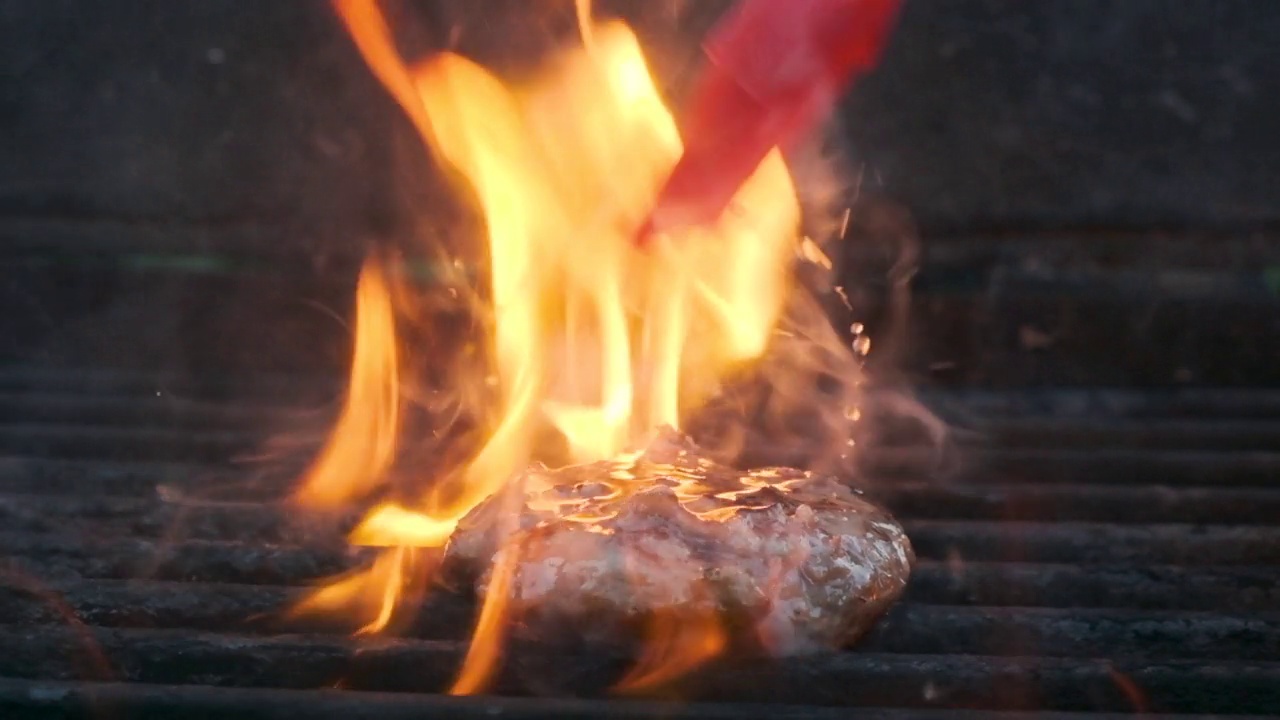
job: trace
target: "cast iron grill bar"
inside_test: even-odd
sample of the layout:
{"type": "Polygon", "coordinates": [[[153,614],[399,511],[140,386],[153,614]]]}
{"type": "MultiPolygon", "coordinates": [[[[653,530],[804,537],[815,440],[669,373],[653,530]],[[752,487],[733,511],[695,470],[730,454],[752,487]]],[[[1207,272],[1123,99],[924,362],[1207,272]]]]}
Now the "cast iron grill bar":
{"type": "MultiPolygon", "coordinates": [[[[261,441],[261,426],[272,421],[284,429],[291,414],[295,427],[309,416],[319,423],[329,418],[329,408],[288,413],[278,409],[248,405],[219,412],[206,407],[192,410],[192,414],[209,418],[203,421],[187,415],[181,403],[105,401],[84,405],[77,403],[64,416],[59,413],[57,398],[41,409],[25,409],[26,403],[0,400],[0,425],[4,451],[13,452],[34,444],[34,453],[64,458],[70,452],[92,457],[114,457],[124,448],[146,458],[145,448],[156,454],[191,453],[205,447],[229,453],[261,441]],[[123,406],[115,423],[108,419],[117,404],[123,406]],[[126,431],[118,426],[127,421],[133,424],[126,431]]],[[[1201,420],[1081,420],[1061,421],[1032,418],[1017,418],[999,421],[989,420],[955,428],[952,441],[962,452],[984,459],[992,447],[1019,446],[1025,450],[1088,448],[1115,448],[1133,451],[1175,451],[1194,445],[1202,451],[1269,452],[1280,446],[1280,422],[1258,420],[1213,422],[1201,420]]]]}
{"type": "MultiPolygon", "coordinates": [[[[1280,393],[1263,393],[1241,397],[1235,392],[1170,394],[1163,402],[1148,400],[1148,405],[1117,390],[1109,394],[1061,392],[1042,397],[1040,402],[1011,400],[1001,405],[1000,396],[974,395],[975,402],[986,399],[986,412],[951,413],[956,423],[954,439],[970,457],[1000,460],[1007,456],[999,450],[1013,445],[1025,450],[1111,447],[1126,450],[1179,450],[1192,445],[1200,450],[1269,452],[1280,446],[1280,425],[1275,413],[1261,415],[1280,405],[1280,393]],[[1242,416],[1217,416],[1194,412],[1219,403],[1246,413],[1242,416]],[[1104,417],[1082,413],[1081,408],[1099,407],[1119,410],[1104,417]]],[[[280,381],[273,392],[264,391],[261,397],[233,404],[204,401],[194,389],[190,395],[155,389],[164,383],[142,383],[128,392],[116,386],[126,381],[115,378],[104,393],[85,395],[66,391],[6,392],[0,370],[0,416],[8,446],[25,443],[61,458],[69,445],[90,456],[120,455],[124,446],[130,456],[141,455],[131,442],[123,445],[116,431],[127,422],[133,431],[155,431],[140,440],[156,454],[190,450],[192,445],[234,451],[261,438],[260,424],[296,425],[307,416],[322,424],[331,414],[339,391],[307,410],[272,402],[294,384],[280,381]]]]}
{"type": "Polygon", "coordinates": [[[1161,419],[1149,418],[1116,420],[1093,418],[1051,419],[1031,417],[1018,417],[1006,420],[989,420],[973,423],[971,430],[981,442],[999,445],[1017,445],[1027,447],[1117,447],[1133,449],[1176,449],[1193,445],[1204,450],[1221,451],[1269,450],[1280,446],[1280,422],[1268,420],[1239,420],[1161,419]]]}
{"type": "MultiPolygon", "coordinates": [[[[1187,449],[1185,441],[1175,449],[1107,447],[1035,447],[1005,448],[962,445],[938,450],[911,447],[868,449],[860,458],[864,472],[869,478],[895,481],[940,475],[953,480],[982,482],[996,476],[1007,482],[1160,486],[1242,486],[1271,487],[1280,472],[1280,437],[1275,442],[1248,452],[1225,452],[1187,449]]],[[[198,432],[156,428],[129,429],[24,423],[0,425],[0,455],[10,462],[77,461],[220,464],[231,458],[252,458],[260,451],[261,431],[226,430],[198,432]]],[[[315,440],[323,436],[321,422],[308,423],[315,440]]]]}
{"type": "Polygon", "coordinates": [[[967,451],[958,458],[948,458],[945,452],[907,448],[891,448],[867,452],[866,463],[869,475],[882,480],[915,479],[940,473],[955,480],[981,480],[997,477],[1006,482],[1049,484],[1079,484],[1083,481],[1109,485],[1174,486],[1244,486],[1273,487],[1280,474],[1280,452],[1221,453],[1196,449],[1162,450],[1115,448],[996,448],[967,451]]]}
{"type": "MultiPolygon", "coordinates": [[[[899,518],[914,520],[1000,520],[1011,517],[1040,522],[1097,522],[1127,525],[1162,523],[1280,525],[1280,490],[1249,488],[1178,488],[1090,485],[1051,485],[906,482],[871,484],[867,494],[891,508],[899,518]]],[[[85,495],[66,497],[39,486],[36,482],[14,482],[36,492],[6,492],[11,485],[0,469],[0,517],[12,521],[22,514],[49,521],[130,519],[162,527],[180,515],[195,523],[221,515],[242,518],[263,515],[263,521],[280,522],[295,514],[264,498],[265,504],[248,504],[243,499],[281,491],[272,483],[239,483],[221,491],[216,478],[228,472],[212,468],[166,482],[154,482],[127,495],[85,495]],[[242,501],[202,502],[200,493],[217,497],[239,497],[242,501]]]]}
{"type": "MultiPolygon", "coordinates": [[[[93,431],[99,428],[108,434],[122,424],[129,424],[132,430],[171,431],[153,438],[168,445],[194,436],[205,442],[251,443],[261,438],[261,432],[245,432],[272,423],[284,428],[291,421],[295,426],[309,417],[322,422],[331,416],[334,403],[322,404],[311,410],[271,406],[258,403],[218,404],[163,395],[140,397],[82,397],[58,394],[0,394],[0,421],[6,425],[6,433],[19,436],[43,430],[50,437],[69,437],[91,443],[101,436],[93,431]]],[[[1233,451],[1268,451],[1280,446],[1280,422],[1265,419],[1219,420],[1192,418],[1134,418],[1114,419],[1082,418],[1046,418],[1031,414],[966,422],[956,426],[954,441],[982,448],[991,446],[1056,447],[1117,447],[1135,449],[1180,449],[1192,444],[1204,450],[1233,451]]]]}
{"type": "Polygon", "coordinates": [[[267,373],[241,374],[219,378],[203,375],[198,378],[178,374],[161,372],[144,374],[89,367],[73,369],[22,367],[0,367],[0,393],[38,394],[42,393],[73,394],[83,397],[119,396],[136,398],[153,397],[158,393],[192,398],[218,394],[230,387],[256,402],[269,401],[296,402],[300,397],[307,398],[318,396],[340,397],[344,386],[344,379],[331,375],[271,374],[267,373]]]}
{"type": "Polygon", "coordinates": [[[997,523],[977,521],[922,520],[903,522],[919,557],[931,559],[957,558],[975,560],[1094,564],[1118,562],[1197,565],[1280,564],[1280,528],[1256,526],[1210,526],[1167,524],[1134,526],[1093,523],[1049,523],[1010,521],[997,523]]]}
{"type": "Polygon", "coordinates": [[[347,571],[362,559],[370,559],[370,553],[337,548],[282,546],[256,543],[189,541],[174,542],[133,538],[104,538],[94,541],[49,534],[17,534],[0,535],[0,547],[11,563],[24,571],[52,577],[81,577],[111,579],[141,578],[178,581],[274,585],[298,583],[347,571]]]}
{"type": "Polygon", "coordinates": [[[105,496],[144,496],[154,494],[160,486],[188,484],[199,485],[210,482],[226,484],[242,478],[246,470],[252,470],[252,466],[238,468],[225,464],[202,464],[183,462],[86,460],[53,459],[19,455],[0,456],[0,491],[25,494],[73,495],[90,490],[105,496]]]}
{"type": "Polygon", "coordinates": [[[15,454],[57,458],[128,460],[216,462],[251,450],[261,438],[261,433],[241,430],[191,431],[154,428],[52,426],[39,424],[8,424],[0,426],[0,455],[15,454]]]}
{"type": "MultiPolygon", "coordinates": [[[[940,475],[949,479],[982,482],[994,477],[1011,482],[1122,485],[1191,486],[1242,486],[1271,487],[1280,472],[1280,452],[1264,449],[1230,453],[1188,448],[1184,445],[1178,449],[1137,449],[1118,447],[1034,447],[1012,448],[962,446],[937,450],[912,447],[867,449],[860,458],[867,477],[895,481],[940,475]]],[[[252,457],[259,452],[262,433],[231,430],[192,432],[155,428],[130,429],[33,424],[0,424],[0,457],[10,459],[4,462],[78,461],[219,464],[231,458],[252,457]]],[[[316,440],[323,436],[318,421],[311,430],[316,440]]],[[[1279,439],[1268,448],[1280,447],[1279,439]]]]}
{"type": "MultiPolygon", "coordinates": [[[[907,596],[855,651],[770,663],[723,660],[687,680],[709,718],[721,711],[701,701],[739,702],[758,716],[823,718],[845,705],[888,717],[934,708],[951,720],[967,715],[961,708],[1109,712],[1265,713],[1280,706],[1280,452],[1280,393],[1218,392],[1143,393],[1116,390],[1013,395],[973,393],[932,398],[967,427],[949,448],[887,447],[868,453],[869,491],[903,518],[921,559],[907,596]]],[[[438,592],[417,609],[400,638],[353,638],[342,621],[282,616],[310,582],[365,563],[370,551],[347,548],[341,537],[348,518],[306,518],[269,500],[287,487],[291,470],[226,462],[259,448],[264,429],[291,430],[309,418],[321,429],[341,386],[311,392],[305,412],[290,411],[291,381],[266,381],[246,403],[213,402],[191,381],[100,374],[71,381],[59,372],[0,371],[0,555],[9,558],[0,585],[0,643],[0,706],[47,718],[94,688],[125,707],[172,708],[228,703],[226,714],[249,718],[231,698],[258,691],[271,708],[279,692],[301,702],[334,683],[363,692],[371,706],[422,708],[456,701],[433,694],[447,686],[461,659],[474,607],[466,599],[438,592]],[[104,668],[82,662],[98,651],[108,659],[104,668]],[[52,700],[40,688],[63,688],[52,700]]],[[[579,656],[549,648],[514,646],[496,690],[515,695],[548,690],[545,668],[555,667],[557,691],[597,692],[627,661],[620,655],[579,656]]],[[[625,717],[616,698],[579,701],[585,717],[625,717]]],[[[495,701],[536,718],[557,702],[514,698],[495,701]]]]}
{"type": "MultiPolygon", "coordinates": [[[[862,707],[924,707],[948,705],[1028,710],[1133,710],[1134,701],[1117,681],[1117,673],[1130,679],[1154,698],[1186,698],[1178,710],[1196,712],[1264,713],[1280,704],[1280,662],[1002,657],[861,652],[793,658],[783,663],[737,661],[710,666],[688,678],[701,700],[862,707]]],[[[372,691],[437,692],[448,686],[465,650],[465,643],[443,640],[349,638],[333,635],[282,635],[267,637],[222,633],[188,632],[178,635],[165,631],[134,629],[0,626],[0,641],[7,650],[0,657],[0,676],[46,680],[74,680],[96,671],[95,679],[166,684],[190,682],[196,672],[201,684],[288,688],[344,687],[372,691]],[[86,664],[95,652],[110,660],[97,669],[86,664]]],[[[597,692],[601,681],[626,664],[624,657],[580,657],[516,647],[494,690],[502,695],[526,692],[530,674],[555,666],[554,677],[539,680],[561,684],[560,691],[597,692]]]]}
{"type": "Polygon", "coordinates": [[[1185,418],[1280,419],[1280,391],[1262,388],[1197,388],[1136,390],[1124,388],[1023,389],[1015,392],[971,390],[920,391],[921,397],[944,412],[949,409],[968,416],[1083,418],[1152,418],[1156,419],[1185,418]]]}
{"type": "MultiPolygon", "coordinates": [[[[1220,612],[1177,612],[1127,609],[1037,608],[929,605],[908,601],[893,609],[887,619],[861,644],[862,651],[911,654],[1036,655],[1051,657],[1089,657],[1104,643],[1115,658],[1268,660],[1280,657],[1280,613],[1225,614],[1220,612]]],[[[11,629],[26,623],[59,624],[69,606],[83,623],[106,628],[216,631],[234,626],[258,634],[308,632],[337,633],[354,631],[353,623],[323,618],[288,618],[283,611],[304,596],[302,590],[275,586],[191,585],[151,582],[138,587],[120,583],[0,587],[0,608],[11,629]],[[61,603],[49,603],[49,592],[55,592],[61,603]],[[162,593],[161,597],[149,597],[145,592],[162,593]]],[[[464,640],[475,609],[466,600],[440,592],[411,614],[414,620],[401,634],[426,640],[464,640]]]]}
{"type": "MultiPolygon", "coordinates": [[[[849,720],[847,709],[770,704],[710,703],[683,705],[619,700],[425,696],[413,694],[356,691],[267,689],[119,683],[32,681],[0,678],[0,711],[13,718],[145,717],[154,720],[187,720],[192,717],[234,717],[240,720],[433,720],[490,720],[497,717],[507,720],[647,720],[849,720]]],[[[1024,713],[955,710],[859,708],[858,720],[1024,720],[1024,713]]],[[[1129,720],[1133,713],[1036,712],[1037,720],[1129,720]]],[[[1194,716],[1165,714],[1163,720],[1193,720],[1194,716]]],[[[1232,720],[1260,720],[1260,716],[1235,715],[1232,720]]]]}
{"type": "MultiPolygon", "coordinates": [[[[98,597],[118,598],[140,608],[172,602],[183,603],[206,589],[237,603],[254,604],[260,585],[273,598],[290,586],[308,585],[321,578],[350,569],[369,557],[368,552],[349,552],[336,548],[327,551],[299,547],[193,542],[166,544],[128,539],[103,542],[99,552],[83,543],[47,541],[37,549],[14,542],[4,545],[13,568],[44,571],[43,577],[60,579],[57,586],[71,606],[87,611],[99,603],[98,597]],[[184,583],[192,585],[188,594],[176,593],[184,583]],[[144,603],[150,593],[165,596],[144,603]]],[[[997,562],[958,562],[921,560],[914,571],[907,599],[914,602],[944,605],[1026,606],[1239,612],[1272,611],[1280,607],[1280,567],[1091,566],[997,562]]],[[[21,594],[4,596],[15,602],[33,602],[21,594]]]]}
{"type": "MultiPolygon", "coordinates": [[[[1258,488],[1264,492],[1239,497],[1265,500],[1280,491],[1273,483],[1280,474],[1280,453],[1219,454],[1194,452],[1142,453],[1095,451],[1094,455],[1073,451],[987,451],[984,462],[974,462],[961,473],[941,479],[947,481],[923,483],[918,479],[945,464],[936,456],[912,450],[868,452],[872,471],[880,467],[881,475],[872,474],[868,486],[872,491],[908,495],[939,495],[959,501],[965,495],[980,497],[989,492],[1020,492],[1026,497],[1051,497],[1056,502],[1092,493],[1105,502],[1111,499],[1105,493],[1146,493],[1149,499],[1159,494],[1173,502],[1200,493],[1192,503],[1206,499],[1208,491],[1258,488]],[[1090,472],[1073,477],[1052,463],[1061,463],[1090,472]],[[1039,474],[1033,468],[1038,461],[1045,465],[1039,474]],[[1189,493],[1169,493],[1186,488],[1189,493]]],[[[88,484],[97,492],[112,495],[149,495],[160,485],[207,485],[211,480],[242,481],[246,474],[274,472],[280,468],[274,462],[246,460],[240,463],[175,461],[50,458],[24,453],[0,454],[0,493],[51,494],[83,492],[88,484]]]]}
{"type": "MultiPolygon", "coordinates": [[[[1178,564],[1196,566],[1247,566],[1280,564],[1280,526],[1206,526],[1171,524],[1135,526],[1092,523],[1053,523],[919,520],[903,522],[921,559],[958,562],[995,561],[1100,565],[1122,563],[1178,564]]],[[[228,548],[220,552],[253,547],[312,535],[307,530],[275,523],[269,514],[243,520],[232,515],[224,525],[217,516],[191,514],[171,534],[178,539],[162,539],[160,530],[171,525],[143,520],[138,523],[154,544],[162,545],[166,553],[187,552],[194,548],[228,548]],[[242,538],[238,541],[220,539],[232,535],[242,538]]],[[[12,555],[32,557],[56,554],[71,564],[91,559],[99,552],[110,553],[112,534],[128,526],[122,523],[96,534],[81,533],[83,539],[69,539],[50,524],[47,533],[0,533],[0,541],[12,555]]],[[[147,539],[131,538],[137,548],[147,545],[147,539]]]]}
{"type": "Polygon", "coordinates": [[[159,390],[155,393],[139,397],[106,395],[89,397],[68,393],[26,393],[0,392],[0,415],[6,422],[48,425],[117,427],[125,424],[135,429],[142,428],[177,429],[200,431],[215,427],[241,430],[270,423],[280,423],[308,414],[294,407],[268,405],[264,403],[219,403],[164,394],[159,390]]]}

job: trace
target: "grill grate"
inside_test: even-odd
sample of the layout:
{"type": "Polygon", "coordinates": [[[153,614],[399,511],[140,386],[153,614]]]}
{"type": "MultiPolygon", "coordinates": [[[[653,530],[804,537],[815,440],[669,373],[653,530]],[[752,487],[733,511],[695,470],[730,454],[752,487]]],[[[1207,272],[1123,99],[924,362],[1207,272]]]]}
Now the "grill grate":
{"type": "Polygon", "coordinates": [[[111,709],[126,717],[349,718],[505,717],[524,718],[836,718],[857,707],[862,718],[971,718],[988,711],[1048,711],[1047,717],[1093,717],[1147,711],[1193,714],[1275,714],[1280,707],[1280,509],[1280,394],[1263,392],[1188,392],[1079,391],[934,394],[926,399],[949,417],[969,417],[947,480],[924,479],[939,458],[910,446],[867,452],[868,472],[882,479],[873,491],[904,520],[921,559],[906,598],[856,650],[777,663],[722,662],[696,673],[686,685],[697,702],[675,707],[596,697],[574,700],[528,697],[546,687],[528,669],[555,666],[558,690],[590,689],[622,659],[562,657],[545,648],[518,648],[497,689],[508,697],[457,699],[438,695],[460,662],[473,608],[459,598],[436,594],[418,611],[419,622],[402,638],[354,638],[322,621],[283,621],[277,615],[311,580],[352,567],[365,557],[313,522],[273,502],[267,482],[200,499],[241,470],[225,462],[272,428],[295,423],[284,385],[267,382],[253,403],[214,402],[155,378],[17,370],[0,373],[0,549],[7,561],[0,594],[0,712],[5,717],[90,717],[111,709]]]}

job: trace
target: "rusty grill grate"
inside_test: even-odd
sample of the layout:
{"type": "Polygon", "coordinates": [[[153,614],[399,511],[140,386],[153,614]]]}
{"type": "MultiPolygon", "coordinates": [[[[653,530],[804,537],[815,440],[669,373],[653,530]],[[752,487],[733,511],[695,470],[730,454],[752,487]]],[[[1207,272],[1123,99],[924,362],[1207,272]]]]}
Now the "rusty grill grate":
{"type": "Polygon", "coordinates": [[[555,656],[534,648],[515,650],[492,698],[450,698],[438,694],[460,663],[473,608],[459,598],[436,595],[404,638],[356,638],[320,622],[283,621],[278,614],[311,581],[359,563],[362,555],[272,502],[270,483],[242,487],[212,501],[208,491],[246,471],[227,463],[287,417],[274,400],[290,395],[264,379],[254,401],[205,400],[197,383],[97,372],[71,373],[27,368],[0,371],[0,552],[6,558],[0,592],[0,711],[4,717],[307,718],[766,718],[876,718],[971,718],[993,711],[1042,711],[1053,717],[1159,712],[1190,714],[1280,715],[1280,394],[1264,391],[1080,391],[938,392],[925,400],[966,429],[948,479],[931,478],[938,458],[913,447],[883,447],[867,454],[868,472],[881,479],[875,492],[906,524],[921,559],[906,598],[865,641],[852,651],[776,663],[721,662],[688,679],[689,701],[674,706],[622,700],[588,692],[616,659],[555,656]],[[578,699],[544,697],[546,668],[555,667],[556,693],[582,692],[578,699]]]}

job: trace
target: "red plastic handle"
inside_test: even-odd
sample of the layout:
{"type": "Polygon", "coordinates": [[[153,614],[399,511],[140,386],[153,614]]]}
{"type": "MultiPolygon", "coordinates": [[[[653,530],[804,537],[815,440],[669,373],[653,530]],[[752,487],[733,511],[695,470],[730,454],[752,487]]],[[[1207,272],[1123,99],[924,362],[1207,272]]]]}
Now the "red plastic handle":
{"type": "Polygon", "coordinates": [[[714,30],[704,46],[709,61],[694,90],[681,126],[686,150],[661,192],[648,222],[641,230],[639,241],[643,244],[655,231],[716,221],[738,189],[775,145],[785,147],[813,128],[830,112],[844,87],[876,65],[903,0],[742,0],[714,30]]]}

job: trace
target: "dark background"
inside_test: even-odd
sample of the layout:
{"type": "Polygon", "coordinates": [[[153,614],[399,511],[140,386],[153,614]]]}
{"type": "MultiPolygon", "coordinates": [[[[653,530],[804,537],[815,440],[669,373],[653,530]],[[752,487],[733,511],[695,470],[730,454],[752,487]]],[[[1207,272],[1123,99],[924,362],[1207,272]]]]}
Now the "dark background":
{"type": "MultiPolygon", "coordinates": [[[[891,359],[914,382],[970,383],[1257,384],[1277,381],[1280,261],[1273,237],[1280,215],[1279,72],[1280,4],[1243,0],[910,0],[882,69],[855,91],[844,105],[845,147],[862,182],[842,278],[874,332],[889,333],[883,318],[895,263],[920,250],[906,350],[891,359]]],[[[145,368],[181,373],[254,367],[297,373],[338,368],[346,354],[346,331],[332,315],[347,316],[355,267],[370,246],[447,235],[442,214],[432,209],[439,186],[405,120],[373,80],[324,2],[0,0],[0,129],[0,255],[4,262],[0,332],[5,362],[145,368]]],[[[450,43],[504,69],[518,68],[572,23],[571,2],[397,3],[392,11],[406,17],[406,44],[420,50],[450,43]]],[[[602,4],[635,20],[670,78],[689,65],[689,38],[711,20],[715,7],[656,1],[602,4]]]]}

